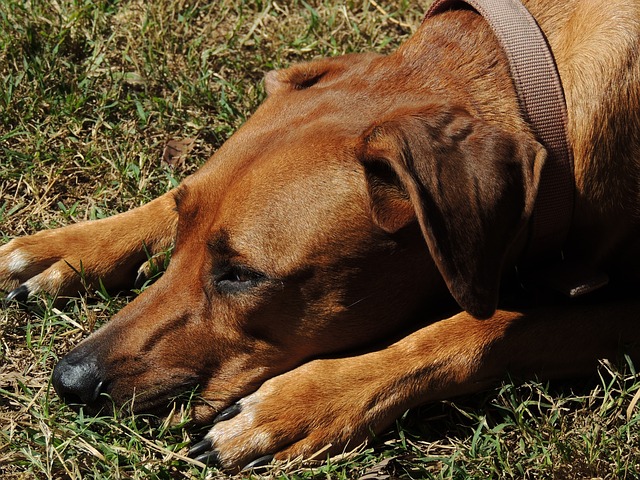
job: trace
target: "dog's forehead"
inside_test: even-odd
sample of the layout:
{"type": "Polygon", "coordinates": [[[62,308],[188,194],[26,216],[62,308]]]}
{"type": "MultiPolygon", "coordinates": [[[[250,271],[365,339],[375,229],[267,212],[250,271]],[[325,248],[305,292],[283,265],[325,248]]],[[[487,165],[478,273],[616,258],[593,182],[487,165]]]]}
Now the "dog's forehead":
{"type": "Polygon", "coordinates": [[[306,151],[300,150],[283,152],[254,165],[232,183],[222,199],[217,219],[212,225],[213,234],[220,229],[224,229],[229,243],[233,249],[249,257],[266,261],[270,259],[274,264],[266,267],[277,269],[286,267],[285,263],[299,263],[307,257],[341,249],[348,251],[349,238],[364,232],[369,221],[367,195],[363,172],[356,163],[349,164],[350,151],[338,149],[334,150],[311,145],[306,151]]]}
{"type": "Polygon", "coordinates": [[[220,234],[224,233],[225,249],[207,249],[215,255],[241,257],[243,261],[260,269],[280,274],[288,274],[292,265],[305,265],[311,257],[348,255],[353,244],[355,248],[371,226],[368,197],[363,166],[356,160],[353,138],[321,121],[316,123],[315,134],[283,135],[267,144],[258,137],[235,136],[229,147],[239,145],[240,152],[233,148],[228,152],[220,152],[219,159],[213,158],[214,164],[208,175],[198,175],[188,179],[178,191],[176,198],[180,220],[178,241],[187,243],[198,242],[204,247],[213,243],[219,245],[220,234]],[[249,145],[243,142],[248,138],[258,141],[249,145]]]}
{"type": "Polygon", "coordinates": [[[212,238],[222,230],[228,235],[229,245],[243,256],[258,259],[302,264],[310,255],[324,255],[328,251],[349,253],[349,246],[359,244],[371,229],[371,216],[363,166],[356,157],[361,136],[368,126],[378,118],[382,105],[372,106],[361,97],[368,92],[353,93],[349,82],[335,81],[329,86],[317,86],[308,90],[284,92],[268,99],[237,133],[233,135],[201,170],[190,181],[179,212],[181,217],[192,216],[198,220],[190,223],[200,230],[199,238],[212,238]]]}

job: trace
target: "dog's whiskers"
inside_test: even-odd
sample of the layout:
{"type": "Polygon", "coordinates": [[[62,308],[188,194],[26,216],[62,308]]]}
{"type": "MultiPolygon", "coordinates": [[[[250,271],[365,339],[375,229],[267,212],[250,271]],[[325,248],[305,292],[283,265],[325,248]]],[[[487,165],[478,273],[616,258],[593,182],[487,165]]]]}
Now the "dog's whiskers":
{"type": "Polygon", "coordinates": [[[364,297],[363,297],[358,300],[357,300],[346,307],[348,309],[360,303],[365,300],[369,299],[373,295],[368,295],[364,297]]]}

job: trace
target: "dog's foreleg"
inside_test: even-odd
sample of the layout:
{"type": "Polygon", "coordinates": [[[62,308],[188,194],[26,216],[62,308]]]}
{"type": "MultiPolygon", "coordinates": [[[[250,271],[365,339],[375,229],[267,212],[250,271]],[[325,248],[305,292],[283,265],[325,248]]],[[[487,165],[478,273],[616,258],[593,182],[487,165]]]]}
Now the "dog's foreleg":
{"type": "Polygon", "coordinates": [[[44,292],[51,294],[72,295],[82,291],[88,286],[95,287],[101,282],[109,289],[132,288],[141,267],[143,276],[149,268],[148,259],[169,249],[174,239],[177,220],[173,190],[143,206],[108,218],[80,223],[56,229],[42,231],[32,235],[15,239],[0,248],[0,288],[11,290],[8,297],[23,300],[32,294],[44,292]]]}
{"type": "Polygon", "coordinates": [[[213,459],[227,467],[240,467],[268,454],[280,458],[311,457],[319,451],[319,458],[351,448],[385,429],[407,409],[423,403],[478,391],[499,381],[508,373],[528,377],[553,378],[594,372],[599,358],[614,358],[625,350],[637,359],[640,353],[640,331],[637,326],[640,309],[640,300],[612,304],[542,308],[526,313],[499,311],[490,319],[478,320],[464,312],[416,331],[384,349],[351,357],[315,360],[267,381],[256,391],[220,415],[221,419],[195,450],[203,460],[213,459]]]}

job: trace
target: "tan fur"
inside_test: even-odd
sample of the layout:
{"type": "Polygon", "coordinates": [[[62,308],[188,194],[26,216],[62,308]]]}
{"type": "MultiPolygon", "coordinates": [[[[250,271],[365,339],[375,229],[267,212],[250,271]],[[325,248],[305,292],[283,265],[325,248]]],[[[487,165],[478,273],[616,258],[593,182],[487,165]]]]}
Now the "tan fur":
{"type": "MultiPolygon", "coordinates": [[[[81,282],[68,265],[85,270],[87,282],[101,280],[115,288],[132,281],[146,251],[160,252],[176,239],[170,266],[162,278],[63,359],[54,372],[54,384],[63,397],[79,398],[97,410],[106,392],[119,405],[134,397],[136,409],[161,411],[172,397],[198,385],[201,395],[194,408],[195,420],[206,423],[237,400],[243,411],[213,427],[207,437],[225,467],[237,467],[270,452],[281,458],[312,454],[329,444],[336,453],[387,427],[407,407],[481,389],[509,371],[523,375],[539,374],[549,378],[588,372],[602,356],[615,356],[622,341],[637,360],[640,339],[636,326],[640,303],[626,299],[586,306],[542,303],[530,311],[495,310],[502,273],[511,271],[525,249],[531,215],[546,154],[521,117],[504,55],[484,21],[471,11],[453,11],[428,20],[394,55],[361,54],[321,60],[266,75],[268,98],[243,127],[219,149],[211,161],[172,192],[147,205],[109,219],[80,224],[12,241],[0,248],[0,281],[9,289],[23,284],[32,291],[75,293],[81,282]],[[466,311],[449,316],[451,294],[466,311]]],[[[564,255],[574,262],[634,281],[638,275],[640,111],[640,5],[632,0],[526,0],[526,4],[544,30],[555,53],[567,97],[570,141],[575,154],[576,210],[564,255]]]]}

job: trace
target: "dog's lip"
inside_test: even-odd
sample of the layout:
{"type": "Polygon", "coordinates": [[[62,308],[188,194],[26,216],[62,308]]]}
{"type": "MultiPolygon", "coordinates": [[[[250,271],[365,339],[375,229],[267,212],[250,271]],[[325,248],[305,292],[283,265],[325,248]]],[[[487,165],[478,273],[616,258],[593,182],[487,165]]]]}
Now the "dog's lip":
{"type": "Polygon", "coordinates": [[[133,394],[129,391],[121,391],[120,386],[128,383],[126,379],[106,381],[101,394],[95,403],[87,406],[90,412],[104,409],[108,405],[115,405],[120,407],[129,405],[134,413],[164,414],[170,410],[173,404],[187,404],[198,388],[198,381],[192,378],[188,378],[176,383],[166,384],[161,383],[134,387],[133,394]]]}

